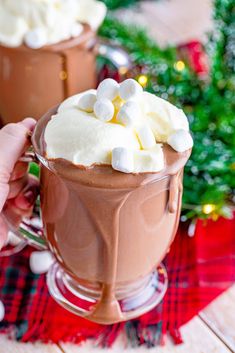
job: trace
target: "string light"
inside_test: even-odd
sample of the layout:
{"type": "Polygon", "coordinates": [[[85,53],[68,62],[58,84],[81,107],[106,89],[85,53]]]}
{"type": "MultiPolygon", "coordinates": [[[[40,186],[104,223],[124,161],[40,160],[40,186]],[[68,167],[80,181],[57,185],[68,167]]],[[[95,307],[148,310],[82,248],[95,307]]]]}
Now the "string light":
{"type": "Polygon", "coordinates": [[[185,63],[182,61],[181,60],[177,61],[174,65],[174,68],[178,71],[183,71],[185,68],[185,63]]]}
{"type": "Polygon", "coordinates": [[[60,79],[62,80],[66,80],[68,76],[66,71],[61,71],[59,75],[60,79]]]}
{"type": "Polygon", "coordinates": [[[206,204],[202,206],[202,210],[204,214],[208,214],[207,215],[212,213],[214,210],[215,212],[216,206],[212,204],[206,204]]]}
{"type": "Polygon", "coordinates": [[[142,87],[146,87],[148,81],[148,77],[145,75],[141,75],[138,77],[138,81],[139,83],[142,87]]]}
{"type": "Polygon", "coordinates": [[[232,170],[235,170],[235,162],[230,165],[230,166],[232,170]]]}

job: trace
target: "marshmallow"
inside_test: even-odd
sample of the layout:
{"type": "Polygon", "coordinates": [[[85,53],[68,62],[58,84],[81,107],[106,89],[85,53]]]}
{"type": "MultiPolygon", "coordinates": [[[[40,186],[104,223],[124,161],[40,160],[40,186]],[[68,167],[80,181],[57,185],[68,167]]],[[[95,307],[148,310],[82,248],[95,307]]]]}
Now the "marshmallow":
{"type": "Polygon", "coordinates": [[[155,147],[150,150],[144,150],[134,151],[134,169],[135,173],[152,172],[157,172],[161,171],[164,167],[164,155],[162,149],[161,144],[156,144],[155,147]]]}
{"type": "Polygon", "coordinates": [[[79,94],[79,95],[77,94],[68,98],[60,104],[59,108],[58,109],[58,113],[60,113],[66,110],[73,108],[77,109],[79,104],[79,102],[82,96],[85,95],[92,93],[93,94],[96,96],[96,91],[95,89],[92,89],[88,90],[84,93],[79,94]]]}
{"type": "Polygon", "coordinates": [[[111,120],[113,118],[114,114],[114,106],[111,101],[106,98],[102,98],[104,99],[98,99],[95,104],[94,107],[94,112],[97,118],[102,121],[107,122],[111,120]]]}
{"type": "Polygon", "coordinates": [[[83,30],[83,26],[79,23],[77,22],[73,24],[71,30],[71,35],[73,38],[77,37],[81,34],[83,30]]]}
{"type": "Polygon", "coordinates": [[[121,123],[126,126],[130,127],[134,125],[135,122],[139,119],[140,115],[140,110],[137,103],[133,101],[127,101],[120,109],[120,110],[117,115],[117,121],[121,123]]]}
{"type": "Polygon", "coordinates": [[[113,169],[117,170],[121,172],[128,173],[132,173],[134,169],[133,151],[132,153],[132,151],[127,149],[128,148],[121,147],[117,147],[113,149],[112,154],[112,165],[113,169]]]}
{"type": "Polygon", "coordinates": [[[137,128],[137,135],[140,142],[142,148],[145,149],[149,149],[153,148],[156,144],[155,137],[149,125],[141,125],[141,126],[137,128]]]}
{"type": "Polygon", "coordinates": [[[47,272],[54,261],[52,254],[48,251],[47,250],[45,251],[35,251],[31,253],[29,261],[30,263],[30,267],[31,271],[35,274],[42,274],[47,272]]]}
{"type": "Polygon", "coordinates": [[[138,96],[143,92],[143,88],[142,87],[138,82],[133,79],[127,79],[120,84],[119,93],[120,97],[124,100],[129,100],[138,96]]]}
{"type": "Polygon", "coordinates": [[[104,80],[99,84],[99,85],[97,89],[97,98],[100,99],[106,98],[112,101],[119,95],[119,84],[114,80],[109,78],[104,80]]]}
{"type": "Polygon", "coordinates": [[[78,108],[89,113],[93,112],[95,103],[97,99],[96,94],[94,93],[86,93],[82,95],[78,102],[78,108]]]}
{"type": "Polygon", "coordinates": [[[5,314],[5,309],[4,305],[2,301],[0,301],[0,322],[3,321],[5,314]]]}
{"type": "Polygon", "coordinates": [[[38,49],[42,47],[47,44],[47,38],[45,30],[43,28],[37,27],[39,28],[36,28],[27,32],[24,39],[26,45],[30,48],[34,49],[38,49]]]}
{"type": "Polygon", "coordinates": [[[167,142],[175,151],[179,152],[183,152],[193,147],[193,140],[189,132],[182,129],[178,129],[180,130],[177,130],[168,137],[167,142]]]}

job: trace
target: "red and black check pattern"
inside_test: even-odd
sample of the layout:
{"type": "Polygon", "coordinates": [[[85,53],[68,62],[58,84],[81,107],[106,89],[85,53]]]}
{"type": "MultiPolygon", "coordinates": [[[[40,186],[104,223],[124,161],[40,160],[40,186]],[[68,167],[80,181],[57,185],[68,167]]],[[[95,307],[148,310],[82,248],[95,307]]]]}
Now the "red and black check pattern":
{"type": "Polygon", "coordinates": [[[235,279],[235,220],[226,220],[222,218],[216,222],[209,221],[205,226],[202,221],[198,221],[194,238],[189,238],[186,225],[181,225],[170,252],[165,260],[169,278],[169,288],[163,301],[157,308],[137,319],[129,322],[110,326],[101,326],[78,317],[64,310],[49,296],[44,276],[36,276],[31,273],[29,267],[29,255],[32,249],[28,248],[19,254],[8,258],[0,258],[0,298],[4,303],[6,310],[5,320],[0,324],[1,331],[6,332],[15,338],[24,342],[39,340],[46,342],[51,341],[55,342],[64,341],[78,343],[88,338],[95,338],[102,346],[110,346],[114,341],[120,331],[125,330],[128,338],[132,345],[139,345],[144,344],[149,347],[159,344],[163,344],[165,335],[169,332],[176,343],[180,343],[181,339],[179,330],[180,326],[189,320],[217,296],[229,287],[235,279]]]}

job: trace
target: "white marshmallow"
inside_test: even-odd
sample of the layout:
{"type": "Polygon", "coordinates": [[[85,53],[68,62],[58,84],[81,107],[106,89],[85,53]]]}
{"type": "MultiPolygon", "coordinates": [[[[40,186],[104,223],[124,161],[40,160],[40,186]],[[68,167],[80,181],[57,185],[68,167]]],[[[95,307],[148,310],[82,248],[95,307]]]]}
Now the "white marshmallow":
{"type": "Polygon", "coordinates": [[[143,88],[142,87],[138,82],[133,79],[127,79],[120,84],[119,93],[120,97],[124,100],[130,100],[130,99],[138,97],[143,92],[143,88]]]}
{"type": "Polygon", "coordinates": [[[164,155],[163,153],[161,144],[156,144],[155,147],[150,150],[144,150],[134,151],[134,169],[135,173],[152,172],[157,172],[161,171],[164,167],[164,155]]]}
{"type": "Polygon", "coordinates": [[[47,272],[54,261],[52,254],[48,251],[47,250],[45,251],[35,251],[31,253],[29,261],[30,263],[30,267],[31,271],[35,274],[42,274],[47,272]]]}
{"type": "Polygon", "coordinates": [[[110,78],[103,80],[99,85],[97,89],[97,98],[100,99],[106,98],[112,101],[119,95],[119,84],[114,80],[110,78]]]}
{"type": "Polygon", "coordinates": [[[133,101],[128,101],[123,105],[117,115],[117,121],[121,123],[126,126],[130,127],[134,125],[139,119],[140,115],[140,110],[137,103],[133,101]]]}
{"type": "Polygon", "coordinates": [[[139,139],[141,146],[144,149],[149,149],[153,148],[156,144],[155,136],[154,135],[149,125],[141,125],[141,126],[137,128],[137,135],[139,139]]]}
{"type": "Polygon", "coordinates": [[[3,321],[3,320],[5,316],[5,307],[2,301],[0,301],[0,322],[3,321]]]}
{"type": "Polygon", "coordinates": [[[193,140],[189,132],[182,129],[178,129],[180,130],[177,130],[168,137],[167,142],[175,151],[179,152],[183,152],[193,147],[193,140]]]}
{"type": "Polygon", "coordinates": [[[126,148],[122,147],[117,147],[113,149],[112,154],[112,165],[113,169],[117,170],[121,172],[128,173],[132,173],[134,169],[134,165],[133,152],[130,150],[126,148]]]}
{"type": "Polygon", "coordinates": [[[30,48],[34,49],[38,49],[42,47],[47,44],[47,36],[45,31],[43,28],[37,27],[39,28],[36,28],[27,32],[24,39],[26,45],[30,48]]]}
{"type": "Polygon", "coordinates": [[[94,93],[84,93],[80,98],[78,102],[78,108],[89,113],[93,112],[95,103],[97,99],[96,94],[94,93]]]}
{"type": "Polygon", "coordinates": [[[71,35],[73,38],[77,37],[82,33],[83,29],[83,25],[81,25],[81,24],[77,22],[73,24],[71,30],[71,35]]]}
{"type": "Polygon", "coordinates": [[[102,121],[107,122],[111,120],[113,118],[114,114],[114,106],[111,101],[106,98],[102,98],[104,99],[98,99],[95,104],[94,107],[94,112],[97,118],[102,121]]]}

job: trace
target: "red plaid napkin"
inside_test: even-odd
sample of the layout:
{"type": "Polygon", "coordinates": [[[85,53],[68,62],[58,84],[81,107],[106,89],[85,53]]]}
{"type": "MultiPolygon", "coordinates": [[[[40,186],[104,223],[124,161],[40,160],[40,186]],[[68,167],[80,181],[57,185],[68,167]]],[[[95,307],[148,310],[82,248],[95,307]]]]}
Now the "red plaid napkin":
{"type": "Polygon", "coordinates": [[[25,342],[39,340],[46,342],[55,342],[64,341],[78,343],[88,338],[94,338],[103,346],[111,346],[120,331],[125,330],[128,338],[133,346],[144,344],[149,347],[164,343],[164,335],[169,332],[177,344],[181,342],[179,327],[190,319],[217,296],[229,287],[235,279],[235,220],[226,220],[222,218],[216,222],[208,221],[206,225],[201,221],[197,222],[195,236],[190,238],[187,233],[187,224],[181,224],[179,231],[168,255],[165,260],[169,278],[169,288],[163,301],[157,308],[135,320],[125,323],[117,324],[110,326],[102,326],[78,317],[64,310],[49,296],[44,276],[36,276],[31,273],[29,267],[29,255],[32,249],[27,248],[20,254],[7,258],[0,258],[1,275],[0,280],[0,297],[6,308],[5,320],[0,324],[1,331],[9,333],[11,337],[25,342]]]}

